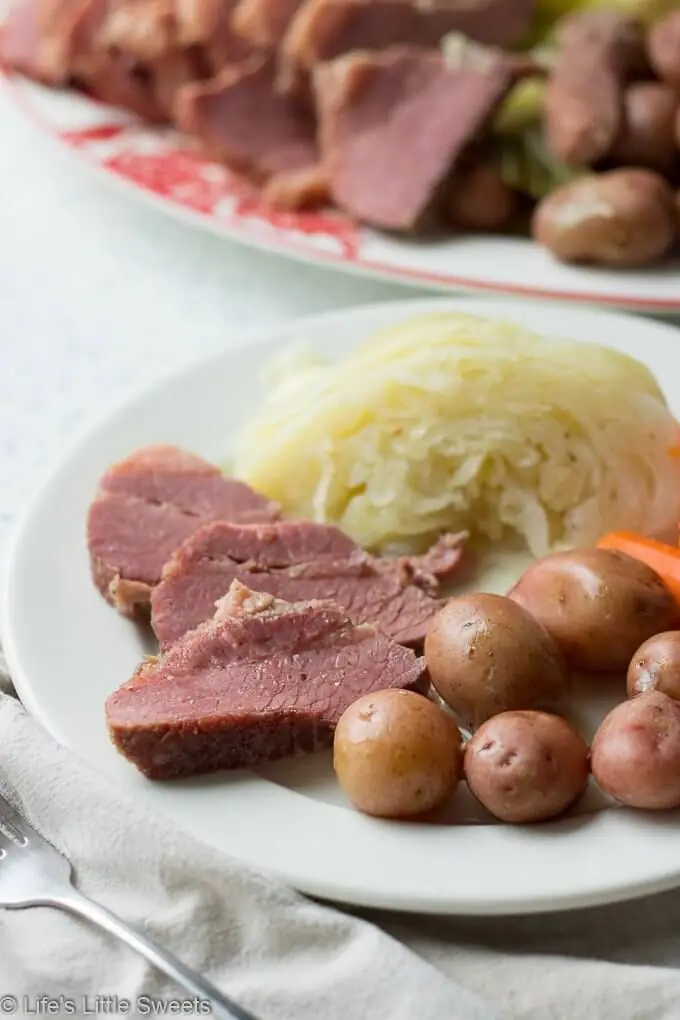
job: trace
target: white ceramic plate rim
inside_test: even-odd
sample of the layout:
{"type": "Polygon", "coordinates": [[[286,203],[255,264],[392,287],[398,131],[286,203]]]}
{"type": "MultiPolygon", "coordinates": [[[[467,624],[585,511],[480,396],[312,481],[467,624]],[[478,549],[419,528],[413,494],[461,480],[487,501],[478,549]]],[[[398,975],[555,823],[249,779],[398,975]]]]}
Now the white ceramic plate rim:
{"type": "Polygon", "coordinates": [[[20,111],[38,128],[85,167],[127,195],[195,227],[266,252],[333,269],[410,286],[455,292],[486,294],[643,311],[654,316],[680,312],[680,263],[636,271],[615,271],[559,265],[547,253],[526,239],[489,235],[458,237],[435,244],[401,241],[362,227],[355,232],[356,252],[344,253],[330,232],[310,235],[295,225],[304,219],[293,214],[287,227],[270,222],[264,210],[251,217],[234,214],[231,202],[226,217],[216,209],[206,212],[190,208],[179,195],[168,196],[106,167],[103,160],[122,143],[122,151],[144,152],[150,147],[171,154],[177,145],[170,134],[139,125],[132,117],[75,94],[49,90],[15,75],[5,75],[6,91],[20,111]],[[62,132],[77,132],[107,125],[124,127],[120,142],[110,141],[80,148],[67,141],[62,132]]]}
{"type": "MultiPolygon", "coordinates": [[[[108,412],[77,441],[37,492],[10,538],[5,576],[3,642],[17,690],[27,708],[49,732],[149,809],[159,810],[199,837],[260,870],[274,873],[305,893],[340,902],[431,913],[500,914],[542,911],[612,901],[680,884],[680,813],[652,817],[616,810],[533,828],[489,827],[434,827],[374,821],[345,808],[319,802],[255,776],[217,777],[174,784],[148,783],[112,751],[101,722],[97,735],[75,718],[67,695],[83,700],[85,691],[82,659],[101,661],[102,646],[88,647],[89,634],[100,628],[112,640],[105,655],[114,659],[131,626],[106,606],[89,583],[84,552],[84,514],[94,481],[110,458],[102,452],[124,440],[120,451],[149,440],[149,431],[159,440],[180,441],[184,426],[179,415],[172,436],[153,434],[154,422],[177,406],[176,393],[198,392],[208,408],[211,388],[240,365],[244,379],[283,345],[301,339],[317,340],[327,354],[334,336],[358,338],[374,327],[420,311],[448,309],[498,315],[553,334],[638,347],[666,365],[669,377],[680,378],[680,335],[673,327],[625,316],[510,302],[434,299],[381,304],[319,316],[273,330],[259,342],[197,363],[145,388],[108,412]],[[61,647],[60,635],[69,633],[77,616],[78,646],[61,647]]],[[[209,436],[200,452],[213,457],[224,446],[209,436]]],[[[680,411],[680,391],[674,406],[680,411]]]]}

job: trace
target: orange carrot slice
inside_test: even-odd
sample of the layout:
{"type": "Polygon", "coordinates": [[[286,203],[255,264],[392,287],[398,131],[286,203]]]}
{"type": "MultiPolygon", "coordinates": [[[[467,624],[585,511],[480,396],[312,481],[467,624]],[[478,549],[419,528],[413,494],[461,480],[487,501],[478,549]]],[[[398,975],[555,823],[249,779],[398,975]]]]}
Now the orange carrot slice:
{"type": "Polygon", "coordinates": [[[645,563],[659,575],[676,600],[680,605],[680,548],[663,543],[657,540],[626,532],[615,532],[607,535],[598,542],[598,548],[617,550],[645,563]]]}

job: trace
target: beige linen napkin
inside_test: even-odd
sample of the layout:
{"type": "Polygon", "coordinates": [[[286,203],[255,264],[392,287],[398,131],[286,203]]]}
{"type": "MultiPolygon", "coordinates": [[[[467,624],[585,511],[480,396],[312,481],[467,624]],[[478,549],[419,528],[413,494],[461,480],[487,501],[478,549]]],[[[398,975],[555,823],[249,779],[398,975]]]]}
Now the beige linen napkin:
{"type": "MultiPolygon", "coordinates": [[[[259,876],[122,798],[109,781],[93,772],[73,754],[55,743],[21,707],[4,672],[0,696],[0,790],[74,863],[78,887],[146,931],[264,1020],[495,1020],[490,1010],[417,956],[367,922],[314,904],[270,879],[259,876]]],[[[128,949],[90,925],[52,909],[39,908],[16,912],[0,910],[0,1013],[9,1013],[16,1001],[19,1017],[41,1010],[41,995],[63,1003],[62,1015],[85,1015],[96,1010],[96,997],[116,996],[134,1003],[141,996],[159,996],[166,1000],[188,998],[128,949]]],[[[148,1015],[145,1001],[128,1015],[148,1015]]]]}
{"type": "Polygon", "coordinates": [[[419,919],[371,915],[371,919],[429,961],[453,980],[459,980],[490,1004],[506,1020],[680,1020],[680,894],[676,891],[619,905],[535,917],[491,919],[419,919]]]}

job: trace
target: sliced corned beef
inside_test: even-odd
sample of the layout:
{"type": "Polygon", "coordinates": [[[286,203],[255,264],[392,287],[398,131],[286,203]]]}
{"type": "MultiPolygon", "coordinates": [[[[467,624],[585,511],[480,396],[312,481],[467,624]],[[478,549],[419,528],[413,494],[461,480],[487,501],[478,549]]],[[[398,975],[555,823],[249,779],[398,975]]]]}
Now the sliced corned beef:
{"type": "Polygon", "coordinates": [[[446,536],[425,557],[380,559],[369,556],[336,528],[306,521],[281,522],[266,526],[241,526],[216,521],[198,530],[175,551],[151,597],[151,624],[163,648],[168,646],[214,614],[216,604],[235,580],[286,601],[332,600],[356,623],[372,623],[395,640],[405,644],[418,644],[423,640],[427,626],[438,609],[438,579],[453,574],[460,560],[465,536],[446,536]]]}
{"type": "MultiPolygon", "coordinates": [[[[204,47],[192,39],[199,27],[196,23],[180,23],[180,15],[188,17],[190,13],[174,0],[93,0],[85,14],[78,32],[77,52],[73,64],[73,74],[77,81],[101,101],[131,110],[146,120],[165,121],[172,119],[176,92],[185,84],[208,77],[213,71],[204,47]]],[[[211,39],[215,28],[211,24],[211,39]]]]}
{"type": "Polygon", "coordinates": [[[278,49],[288,27],[304,0],[237,0],[232,20],[232,25],[235,31],[255,47],[267,49],[278,49]]]}
{"type": "Polygon", "coordinates": [[[93,0],[17,0],[11,6],[0,28],[0,58],[5,65],[33,79],[52,85],[64,85],[71,75],[75,31],[84,11],[93,0]]]}
{"type": "Polygon", "coordinates": [[[209,77],[229,63],[243,59],[253,51],[249,44],[231,29],[231,15],[235,0],[102,0],[21,0],[11,11],[0,32],[0,56],[7,65],[35,79],[56,85],[74,82],[100,101],[129,110],[149,122],[167,121],[172,116],[175,94],[182,85],[209,77]]]}
{"type": "Polygon", "coordinates": [[[210,81],[188,85],[179,93],[175,109],[178,125],[189,133],[196,135],[209,155],[258,180],[265,180],[275,173],[302,170],[316,166],[318,159],[314,119],[307,110],[276,88],[276,60],[267,56],[254,56],[241,64],[227,68],[210,81]]]}
{"type": "Polygon", "coordinates": [[[460,33],[478,42],[501,47],[510,47],[520,41],[532,24],[535,0],[478,0],[472,4],[467,0],[316,0],[305,0],[291,21],[282,46],[283,58],[295,67],[311,70],[319,63],[357,50],[376,51],[399,45],[436,47],[448,33],[460,33]]]}
{"type": "Polygon", "coordinates": [[[242,61],[253,55],[253,48],[249,42],[235,30],[232,23],[234,13],[238,0],[175,0],[177,22],[178,39],[183,46],[200,47],[209,73],[207,77],[213,76],[228,66],[242,61]]]}
{"type": "Polygon", "coordinates": [[[177,32],[174,0],[106,0],[98,5],[101,13],[94,43],[97,49],[115,50],[148,65],[175,49],[177,32]]]}
{"type": "Polygon", "coordinates": [[[322,165],[328,176],[333,202],[354,217],[373,226],[398,231],[417,229],[468,144],[477,138],[513,83],[513,72],[506,61],[490,53],[485,58],[454,66],[438,53],[410,47],[399,47],[376,54],[354,53],[320,66],[315,75],[322,165]]]}
{"type": "Polygon", "coordinates": [[[214,618],[187,634],[160,657],[144,662],[129,681],[107,698],[106,714],[110,735],[117,749],[149,778],[160,779],[252,766],[289,755],[312,751],[331,742],[333,731],[343,711],[361,695],[385,688],[422,689],[426,684],[423,660],[369,626],[354,626],[337,607],[316,601],[289,604],[235,584],[220,604],[214,618]]]}
{"type": "Polygon", "coordinates": [[[172,446],[154,445],[139,450],[110,468],[103,477],[88,516],[88,542],[94,582],[106,598],[124,615],[134,616],[138,608],[147,605],[151,589],[160,579],[163,566],[177,547],[203,524],[218,519],[242,522],[271,521],[278,517],[278,508],[240,481],[225,478],[216,467],[191,454],[172,446]]]}
{"type": "Polygon", "coordinates": [[[360,549],[355,542],[337,527],[305,520],[287,520],[247,525],[242,525],[221,521],[216,521],[197,530],[182,550],[182,555],[195,559],[219,560],[227,557],[239,563],[252,563],[263,569],[289,566],[326,557],[337,559],[349,556],[360,549]]]}

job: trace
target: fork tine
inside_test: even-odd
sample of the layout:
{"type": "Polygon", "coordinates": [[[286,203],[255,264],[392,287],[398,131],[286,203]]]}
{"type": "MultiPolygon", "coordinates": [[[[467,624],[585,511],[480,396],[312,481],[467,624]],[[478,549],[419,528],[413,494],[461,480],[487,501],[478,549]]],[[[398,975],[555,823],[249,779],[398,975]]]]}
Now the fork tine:
{"type": "Polygon", "coordinates": [[[16,845],[17,842],[23,844],[27,842],[29,837],[41,838],[38,834],[30,825],[11,805],[1,794],[0,797],[0,836],[3,832],[16,845]]]}
{"type": "Polygon", "coordinates": [[[5,856],[6,852],[10,852],[17,849],[17,843],[15,839],[6,834],[0,829],[0,860],[5,856]]]}

